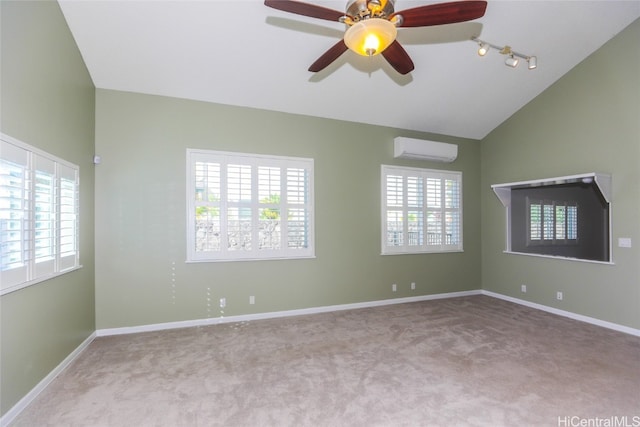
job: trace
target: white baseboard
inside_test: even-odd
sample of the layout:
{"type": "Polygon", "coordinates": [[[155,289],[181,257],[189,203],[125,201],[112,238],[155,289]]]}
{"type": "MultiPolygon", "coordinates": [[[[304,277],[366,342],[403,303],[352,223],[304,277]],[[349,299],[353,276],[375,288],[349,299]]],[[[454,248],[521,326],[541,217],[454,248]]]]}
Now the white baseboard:
{"type": "Polygon", "coordinates": [[[219,324],[277,318],[322,313],[345,310],[365,308],[396,304],[459,297],[482,294],[480,290],[455,292],[420,296],[389,299],[366,302],[325,306],[300,309],[223,317],[172,322],[127,327],[100,329],[96,331],[97,337],[145,332],[219,324]]]}
{"type": "Polygon", "coordinates": [[[640,336],[640,329],[637,329],[591,317],[582,315],[532,302],[485,290],[481,290],[480,294],[504,300],[529,307],[554,314],[591,324],[636,336],[640,336]]]}
{"type": "Polygon", "coordinates": [[[95,338],[98,335],[94,332],[86,339],[59,364],[29,392],[21,399],[8,411],[0,418],[0,427],[8,426],[33,400],[59,375],[82,353],[95,338]]]}
{"type": "Polygon", "coordinates": [[[640,337],[640,330],[563,310],[485,290],[471,290],[466,291],[390,299],[356,303],[327,306],[243,315],[161,323],[129,327],[102,329],[96,331],[97,337],[164,330],[238,322],[239,322],[322,313],[345,310],[365,308],[438,299],[451,298],[475,295],[484,295],[504,300],[573,319],[640,337]]]}
{"type": "Polygon", "coordinates": [[[485,290],[471,290],[466,291],[382,300],[366,302],[318,307],[244,315],[153,324],[130,327],[103,329],[97,330],[70,354],[52,371],[0,419],[0,427],[8,426],[65,368],[69,366],[96,337],[126,334],[219,324],[304,315],[373,307],[422,301],[478,295],[483,295],[504,300],[580,321],[640,337],[640,330],[563,310],[543,305],[485,290]]]}

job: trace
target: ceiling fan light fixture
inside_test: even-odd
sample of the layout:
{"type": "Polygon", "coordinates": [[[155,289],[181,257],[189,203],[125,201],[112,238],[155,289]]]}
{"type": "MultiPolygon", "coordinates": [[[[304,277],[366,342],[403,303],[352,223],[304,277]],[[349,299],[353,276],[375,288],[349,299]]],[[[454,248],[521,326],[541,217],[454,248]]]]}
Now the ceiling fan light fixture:
{"type": "Polygon", "coordinates": [[[483,17],[487,6],[487,0],[452,1],[415,7],[397,12],[395,10],[395,0],[348,0],[345,12],[324,7],[312,2],[296,0],[264,0],[265,6],[278,10],[318,19],[344,23],[347,27],[342,39],[326,51],[309,67],[309,71],[316,72],[323,70],[349,49],[362,56],[371,56],[382,54],[387,63],[399,74],[405,75],[414,69],[414,64],[409,55],[396,39],[398,27],[427,27],[471,21],[483,17]]]}
{"type": "Polygon", "coordinates": [[[344,36],[344,41],[348,48],[360,55],[365,56],[373,56],[379,54],[395,41],[397,34],[397,30],[394,24],[385,19],[377,18],[363,19],[348,28],[344,36]]]}

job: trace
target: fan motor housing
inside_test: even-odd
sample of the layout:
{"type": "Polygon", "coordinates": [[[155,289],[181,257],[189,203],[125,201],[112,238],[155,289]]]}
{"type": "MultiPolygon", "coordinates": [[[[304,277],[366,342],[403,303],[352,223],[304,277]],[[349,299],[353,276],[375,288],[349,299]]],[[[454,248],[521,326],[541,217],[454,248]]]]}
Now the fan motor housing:
{"type": "Polygon", "coordinates": [[[349,0],[346,7],[346,14],[352,18],[356,22],[363,19],[376,18],[380,18],[387,19],[394,11],[394,6],[395,0],[349,0]]]}

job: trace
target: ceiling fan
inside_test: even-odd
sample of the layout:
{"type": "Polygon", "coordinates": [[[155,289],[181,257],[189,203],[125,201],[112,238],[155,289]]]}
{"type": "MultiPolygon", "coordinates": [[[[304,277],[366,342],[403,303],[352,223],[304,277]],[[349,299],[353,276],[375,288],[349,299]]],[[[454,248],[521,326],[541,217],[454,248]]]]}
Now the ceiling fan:
{"type": "Polygon", "coordinates": [[[343,38],[315,61],[308,69],[312,72],[321,71],[349,49],[361,55],[370,56],[381,54],[397,72],[404,75],[414,70],[414,65],[408,54],[396,39],[397,28],[432,26],[469,21],[482,17],[486,11],[487,1],[468,0],[426,5],[395,12],[394,7],[395,0],[348,0],[345,13],[313,4],[291,0],[265,0],[264,4],[269,7],[283,11],[320,19],[344,23],[348,27],[343,38]]]}

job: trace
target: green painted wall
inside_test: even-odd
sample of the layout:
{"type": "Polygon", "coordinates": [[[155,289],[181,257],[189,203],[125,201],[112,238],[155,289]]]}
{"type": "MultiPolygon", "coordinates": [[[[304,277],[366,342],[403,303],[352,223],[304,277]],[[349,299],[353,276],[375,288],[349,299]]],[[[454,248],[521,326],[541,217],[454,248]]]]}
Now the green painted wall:
{"type": "Polygon", "coordinates": [[[480,289],[479,146],[477,141],[414,133],[388,128],[154,96],[103,90],[98,90],[96,97],[96,151],[104,160],[96,169],[96,316],[98,329],[218,317],[222,315],[218,303],[219,297],[227,298],[226,316],[323,306],[476,289],[480,289]],[[195,148],[306,157],[315,159],[316,259],[186,264],[186,148],[195,148]],[[464,211],[464,253],[380,256],[380,164],[398,164],[463,171],[464,211]],[[427,138],[459,144],[459,158],[452,164],[394,160],[391,140],[398,135],[427,138]],[[391,283],[398,283],[398,293],[391,292],[391,283]],[[249,305],[249,295],[256,296],[256,305],[249,305]],[[415,291],[409,290],[412,280],[418,285],[415,291]]]}
{"type": "Polygon", "coordinates": [[[52,1],[0,1],[1,28],[1,132],[72,162],[80,166],[80,245],[82,269],[0,297],[0,397],[0,413],[4,414],[86,339],[95,330],[94,293],[94,167],[92,163],[94,140],[95,89],[57,3],[52,1]]]}
{"type": "MultiPolygon", "coordinates": [[[[629,27],[584,61],[486,137],[481,143],[482,181],[482,285],[484,289],[634,328],[640,328],[640,180],[640,42],[640,21],[635,21],[629,27]],[[585,172],[603,172],[613,174],[612,207],[613,265],[606,265],[554,259],[548,259],[503,253],[505,237],[505,211],[489,186],[493,184],[576,174],[585,172]],[[629,249],[616,247],[618,237],[632,237],[633,247],[629,249]],[[564,299],[558,302],[555,297],[557,291],[564,292],[564,299]],[[520,284],[527,284],[528,290],[526,294],[520,292],[520,284]]],[[[542,64],[536,72],[545,72],[542,64]]]]}
{"type": "Polygon", "coordinates": [[[81,270],[0,297],[0,414],[4,414],[96,329],[111,328],[313,307],[477,289],[481,288],[640,329],[640,221],[640,44],[640,22],[636,22],[480,142],[387,128],[161,97],[104,90],[95,90],[57,4],[52,1],[0,1],[2,57],[1,131],[81,166],[81,270]],[[316,258],[307,260],[186,264],[185,151],[188,147],[315,158],[316,258]],[[504,210],[490,188],[491,184],[592,171],[610,172],[613,176],[613,237],[632,237],[634,248],[613,248],[614,266],[504,254],[504,210]],[[464,253],[380,256],[380,164],[460,170],[464,172],[464,253]],[[399,135],[459,144],[459,158],[453,165],[392,159],[392,140],[399,135]],[[227,307],[222,314],[216,303],[220,297],[227,297],[227,307]],[[93,167],[95,129],[95,152],[101,155],[104,163],[93,167]],[[556,290],[565,292],[562,303],[554,300],[556,290]],[[529,285],[527,295],[519,292],[522,283],[529,285]],[[411,281],[418,283],[415,292],[408,289],[411,281]],[[391,283],[398,283],[398,293],[391,292],[391,283]],[[249,294],[256,297],[256,305],[249,305],[249,294]]]}

